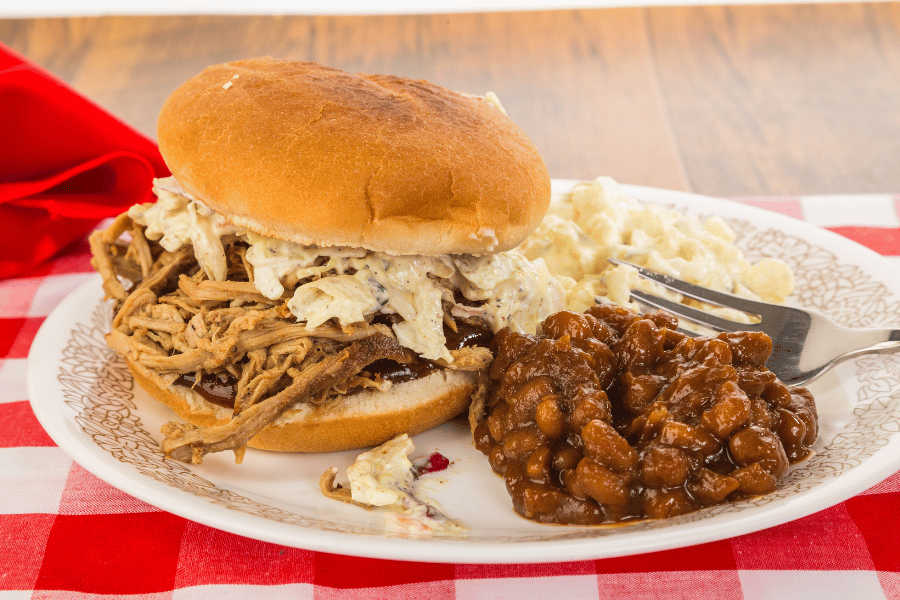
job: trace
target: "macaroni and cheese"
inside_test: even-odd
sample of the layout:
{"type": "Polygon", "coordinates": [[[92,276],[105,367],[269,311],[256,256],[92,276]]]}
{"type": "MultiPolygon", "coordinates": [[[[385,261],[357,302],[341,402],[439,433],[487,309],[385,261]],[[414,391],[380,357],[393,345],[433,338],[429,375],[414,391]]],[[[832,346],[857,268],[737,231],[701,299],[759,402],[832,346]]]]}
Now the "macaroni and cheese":
{"type": "MultiPolygon", "coordinates": [[[[643,203],[626,195],[612,178],[602,177],[592,181],[581,183],[565,194],[556,194],[542,223],[519,248],[531,261],[541,257],[566,290],[566,309],[580,313],[597,303],[611,303],[639,310],[639,306],[630,300],[631,289],[640,290],[675,301],[684,301],[683,297],[641,277],[633,267],[608,263],[608,257],[615,257],[702,286],[750,298],[781,303],[794,289],[794,279],[790,267],[781,259],[765,258],[754,264],[749,263],[734,243],[735,233],[720,217],[712,216],[702,221],[671,208],[643,203]]],[[[751,322],[751,318],[743,312],[719,307],[703,307],[718,315],[740,322],[751,322]]]]}

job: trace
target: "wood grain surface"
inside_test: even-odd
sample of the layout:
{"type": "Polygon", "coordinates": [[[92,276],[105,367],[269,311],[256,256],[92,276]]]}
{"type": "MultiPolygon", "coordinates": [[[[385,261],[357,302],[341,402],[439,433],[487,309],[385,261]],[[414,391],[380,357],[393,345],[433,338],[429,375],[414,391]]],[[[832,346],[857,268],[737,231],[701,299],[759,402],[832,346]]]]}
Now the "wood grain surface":
{"type": "Polygon", "coordinates": [[[900,3],[679,7],[374,17],[230,16],[142,17],[0,20],[0,41],[56,74],[81,92],[148,135],[154,136],[156,114],[168,93],[208,64],[259,55],[315,61],[353,71],[391,73],[430,80],[450,88],[476,93],[493,90],[540,149],[554,178],[585,178],[609,174],[623,182],[720,195],[880,192],[900,193],[900,3]]]}

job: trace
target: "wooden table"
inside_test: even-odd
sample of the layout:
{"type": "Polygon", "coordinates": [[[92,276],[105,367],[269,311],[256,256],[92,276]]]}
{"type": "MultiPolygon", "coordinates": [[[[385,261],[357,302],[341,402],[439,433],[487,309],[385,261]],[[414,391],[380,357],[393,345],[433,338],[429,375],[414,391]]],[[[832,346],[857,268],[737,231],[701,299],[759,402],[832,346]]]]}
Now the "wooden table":
{"type": "Polygon", "coordinates": [[[208,64],[259,55],[316,61],[348,70],[392,73],[430,80],[450,88],[479,94],[492,89],[538,146],[555,178],[588,178],[607,173],[624,182],[721,195],[900,192],[900,3],[681,7],[415,16],[339,17],[124,17],[0,20],[0,40],[57,75],[145,133],[153,135],[158,108],[173,89],[208,64]]]}

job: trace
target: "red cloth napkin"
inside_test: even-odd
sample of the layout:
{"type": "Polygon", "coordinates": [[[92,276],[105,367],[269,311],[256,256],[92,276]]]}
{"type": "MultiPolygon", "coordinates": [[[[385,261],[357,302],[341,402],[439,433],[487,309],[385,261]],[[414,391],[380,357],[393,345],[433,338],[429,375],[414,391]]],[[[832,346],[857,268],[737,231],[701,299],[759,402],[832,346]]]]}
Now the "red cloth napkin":
{"type": "Polygon", "coordinates": [[[0,145],[0,220],[5,234],[0,237],[0,278],[8,278],[25,272],[87,234],[101,219],[118,214],[133,203],[151,201],[151,180],[169,173],[153,141],[94,104],[42,69],[0,44],[0,145]]]}

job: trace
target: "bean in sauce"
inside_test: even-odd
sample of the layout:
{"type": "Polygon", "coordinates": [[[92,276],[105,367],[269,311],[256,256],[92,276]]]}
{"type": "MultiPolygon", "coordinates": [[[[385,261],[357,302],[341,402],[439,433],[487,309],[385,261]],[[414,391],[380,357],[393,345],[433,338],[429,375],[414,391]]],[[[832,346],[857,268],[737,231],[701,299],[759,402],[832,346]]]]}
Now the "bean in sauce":
{"type": "Polygon", "coordinates": [[[770,338],[758,332],[725,333],[713,338],[691,338],[676,331],[677,319],[661,312],[643,316],[618,306],[598,305],[583,314],[562,311],[545,319],[539,337],[502,330],[491,343],[496,357],[489,373],[492,383],[487,416],[475,430],[475,442],[496,472],[503,475],[517,513],[542,523],[595,524],[677,516],[708,506],[772,491],[789,466],[809,456],[818,431],[815,403],[807,389],[786,386],[764,367],[772,346],[770,338]]]}

